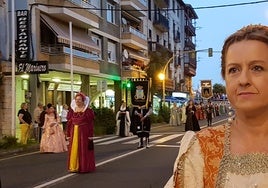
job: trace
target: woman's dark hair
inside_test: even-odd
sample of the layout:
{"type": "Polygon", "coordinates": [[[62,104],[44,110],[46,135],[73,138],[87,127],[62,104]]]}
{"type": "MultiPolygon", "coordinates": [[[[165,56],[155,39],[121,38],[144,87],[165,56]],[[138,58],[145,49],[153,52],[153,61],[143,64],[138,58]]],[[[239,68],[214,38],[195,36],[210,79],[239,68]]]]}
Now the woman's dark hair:
{"type": "Polygon", "coordinates": [[[54,109],[54,114],[56,120],[57,118],[57,114],[55,106],[50,103],[47,104],[47,109],[51,108],[52,106],[54,109]]]}

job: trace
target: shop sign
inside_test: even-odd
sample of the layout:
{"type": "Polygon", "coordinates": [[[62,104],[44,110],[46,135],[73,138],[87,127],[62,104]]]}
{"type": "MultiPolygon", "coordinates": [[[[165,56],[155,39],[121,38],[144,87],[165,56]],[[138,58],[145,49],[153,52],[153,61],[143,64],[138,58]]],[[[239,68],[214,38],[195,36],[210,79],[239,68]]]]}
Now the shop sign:
{"type": "Polygon", "coordinates": [[[29,21],[28,10],[18,10],[16,11],[17,23],[17,32],[16,51],[16,60],[19,61],[25,61],[29,60],[30,49],[29,44],[29,21]]]}
{"type": "Polygon", "coordinates": [[[30,61],[28,62],[17,62],[17,72],[25,73],[40,74],[44,73],[48,73],[49,69],[48,71],[48,62],[46,61],[30,61]]]}

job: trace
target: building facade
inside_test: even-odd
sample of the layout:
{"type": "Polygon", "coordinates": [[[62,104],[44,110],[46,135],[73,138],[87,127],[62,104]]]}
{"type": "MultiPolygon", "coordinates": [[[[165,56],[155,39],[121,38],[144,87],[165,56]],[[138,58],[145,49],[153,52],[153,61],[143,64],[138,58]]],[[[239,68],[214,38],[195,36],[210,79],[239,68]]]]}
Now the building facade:
{"type": "MultiPolygon", "coordinates": [[[[20,12],[28,11],[28,41],[22,40],[16,31],[16,66],[20,63],[21,67],[17,67],[15,79],[16,87],[16,112],[18,111],[22,102],[29,102],[31,113],[40,101],[44,104],[51,103],[56,105],[58,112],[60,112],[63,104],[70,104],[74,94],[81,91],[90,96],[92,106],[98,107],[107,107],[115,110],[119,109],[121,100],[130,100],[126,84],[129,79],[138,78],[149,78],[145,70],[151,64],[150,58],[152,53],[161,52],[167,53],[174,59],[170,64],[166,72],[166,88],[167,92],[178,91],[191,92],[191,77],[195,75],[196,65],[195,56],[192,60],[186,52],[195,50],[194,38],[196,33],[192,22],[197,16],[191,6],[185,4],[179,0],[101,0],[15,0],[16,24],[15,29],[19,30],[18,24],[23,22],[18,21],[20,12]],[[17,57],[18,50],[23,44],[27,42],[29,54],[23,51],[17,57]],[[47,66],[47,71],[38,72],[37,65],[47,66]],[[22,61],[19,57],[28,57],[22,61]],[[24,69],[29,65],[33,69],[24,69]]],[[[15,130],[13,130],[10,121],[12,117],[11,109],[12,75],[11,58],[12,50],[11,35],[12,31],[11,24],[11,0],[0,2],[0,22],[1,26],[0,41],[1,60],[0,67],[1,76],[0,81],[0,119],[0,135],[6,135],[15,134],[19,128],[17,118],[15,130]]]]}

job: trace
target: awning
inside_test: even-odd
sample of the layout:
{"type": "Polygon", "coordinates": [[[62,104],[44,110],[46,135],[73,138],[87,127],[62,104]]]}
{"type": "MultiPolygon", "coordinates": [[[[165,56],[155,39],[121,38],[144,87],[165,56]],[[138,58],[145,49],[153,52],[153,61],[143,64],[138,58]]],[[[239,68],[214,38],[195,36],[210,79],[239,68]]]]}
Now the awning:
{"type": "MultiPolygon", "coordinates": [[[[54,20],[48,16],[44,14],[41,14],[41,20],[56,34],[59,43],[70,44],[69,25],[59,21],[54,20]]],[[[73,46],[79,48],[84,49],[89,51],[100,52],[100,50],[99,48],[87,33],[82,29],[80,29],[73,27],[72,30],[72,34],[73,34],[72,38],[73,46]]]]}

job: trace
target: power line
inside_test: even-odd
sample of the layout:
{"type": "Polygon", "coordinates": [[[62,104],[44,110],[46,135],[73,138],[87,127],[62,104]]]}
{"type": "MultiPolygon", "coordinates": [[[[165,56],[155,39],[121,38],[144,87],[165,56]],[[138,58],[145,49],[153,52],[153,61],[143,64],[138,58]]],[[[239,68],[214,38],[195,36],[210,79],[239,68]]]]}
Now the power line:
{"type": "Polygon", "coordinates": [[[221,8],[230,7],[239,6],[250,5],[254,4],[267,3],[268,1],[268,0],[264,0],[262,1],[256,1],[244,3],[227,4],[223,5],[217,5],[211,6],[197,7],[192,9],[206,9],[221,8]]]}
{"type": "MultiPolygon", "coordinates": [[[[34,3],[30,5],[33,6],[41,5],[44,6],[62,8],[79,9],[93,10],[110,11],[127,11],[131,12],[140,11],[157,11],[160,9],[141,9],[137,10],[123,9],[112,9],[106,8],[88,7],[74,6],[55,5],[53,5],[42,3],[34,3]]],[[[268,1],[268,0],[265,0],[261,1],[257,1],[242,3],[229,4],[219,5],[206,6],[200,7],[196,7],[192,9],[207,9],[222,8],[240,6],[242,6],[256,4],[267,3],[268,1]]],[[[186,9],[176,8],[164,8],[159,10],[168,11],[180,10],[184,10],[186,9]]]]}

